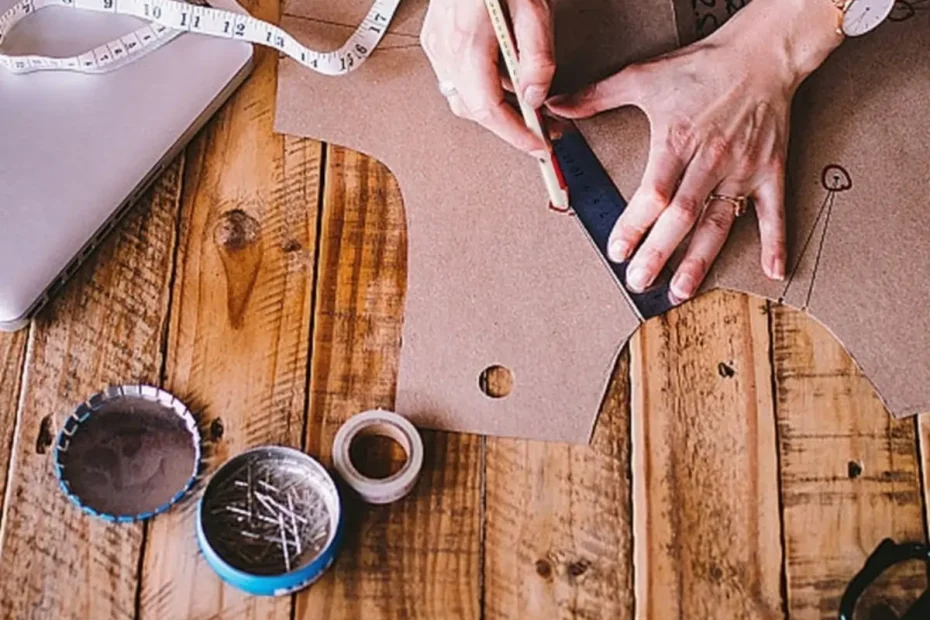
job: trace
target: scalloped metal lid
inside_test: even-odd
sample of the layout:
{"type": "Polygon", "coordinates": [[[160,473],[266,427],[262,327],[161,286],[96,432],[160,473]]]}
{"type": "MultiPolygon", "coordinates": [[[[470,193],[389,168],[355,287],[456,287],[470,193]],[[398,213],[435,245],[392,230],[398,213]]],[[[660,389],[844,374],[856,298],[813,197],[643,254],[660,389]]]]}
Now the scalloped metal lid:
{"type": "Polygon", "coordinates": [[[54,454],[55,468],[61,486],[70,499],[89,514],[112,521],[134,521],[148,518],[166,510],[189,491],[200,469],[201,455],[201,438],[195,421],[187,406],[170,394],[152,386],[134,385],[112,387],[82,403],[66,421],[58,437],[54,454]]]}

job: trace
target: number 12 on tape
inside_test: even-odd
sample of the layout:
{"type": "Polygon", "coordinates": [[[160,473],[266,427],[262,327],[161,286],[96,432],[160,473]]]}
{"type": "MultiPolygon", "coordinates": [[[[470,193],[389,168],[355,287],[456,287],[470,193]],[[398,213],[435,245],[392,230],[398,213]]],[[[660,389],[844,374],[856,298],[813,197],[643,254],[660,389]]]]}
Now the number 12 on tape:
{"type": "Polygon", "coordinates": [[[17,74],[48,70],[68,70],[89,73],[99,73],[113,70],[158,47],[185,32],[221,38],[238,39],[276,49],[308,68],[322,74],[333,76],[347,74],[363,64],[381,41],[401,0],[375,0],[367,15],[346,42],[339,49],[322,52],[305,47],[281,28],[248,15],[214,8],[206,5],[170,0],[22,0],[0,15],[0,65],[17,74]],[[49,7],[68,7],[73,9],[133,16],[149,22],[146,26],[84,53],[69,57],[53,57],[38,55],[9,55],[2,52],[3,40],[16,26],[32,14],[49,7]]]}

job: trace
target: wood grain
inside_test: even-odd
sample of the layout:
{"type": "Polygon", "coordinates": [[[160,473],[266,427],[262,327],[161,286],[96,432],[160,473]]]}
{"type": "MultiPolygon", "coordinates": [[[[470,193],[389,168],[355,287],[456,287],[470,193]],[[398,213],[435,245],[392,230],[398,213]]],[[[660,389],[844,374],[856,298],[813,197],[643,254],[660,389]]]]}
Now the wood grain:
{"type": "MultiPolygon", "coordinates": [[[[23,379],[26,344],[30,328],[25,328],[17,332],[0,334],[0,498],[4,497],[12,454],[14,439],[17,435],[19,400],[23,379]]],[[[3,515],[0,511],[0,526],[2,526],[3,515]]]]}
{"type": "MultiPolygon", "coordinates": [[[[847,584],[884,536],[900,542],[925,539],[915,420],[894,420],[884,409],[871,386],[839,344],[826,329],[807,316],[782,306],[774,309],[773,337],[786,556],[788,606],[792,618],[836,618],[839,600],[847,584]]],[[[868,607],[886,605],[900,612],[927,583],[922,569],[916,563],[891,572],[864,603],[868,607]]]]}
{"type": "Polygon", "coordinates": [[[111,525],[83,514],[61,493],[51,466],[52,445],[62,422],[78,403],[111,383],[158,382],[174,252],[179,189],[182,178],[178,161],[164,173],[155,186],[34,323],[26,373],[27,378],[4,507],[0,569],[0,611],[7,618],[92,618],[101,620],[134,617],[138,559],[142,533],[142,525],[111,525]]]}
{"type": "MultiPolygon", "coordinates": [[[[208,446],[208,476],[226,459],[255,445],[280,444],[301,448],[305,408],[321,145],[307,140],[288,141],[272,132],[276,57],[267,50],[258,50],[254,73],[189,150],[180,226],[178,268],[174,284],[167,364],[167,388],[196,407],[208,446]]],[[[251,597],[223,583],[201,557],[195,538],[195,510],[203,485],[184,504],[157,518],[151,523],[145,547],[140,598],[141,618],[290,618],[292,599],[251,597]]],[[[275,2],[264,2],[251,13],[271,20],[275,2]]]]}
{"type": "Polygon", "coordinates": [[[765,302],[736,293],[714,291],[645,324],[632,340],[632,381],[635,574],[638,618],[781,618],[780,576],[782,563],[778,501],[776,445],[768,345],[768,324],[765,302]]]}
{"type": "Polygon", "coordinates": [[[492,619],[545,618],[620,619],[633,618],[632,512],[629,411],[629,357],[625,351],[619,360],[598,419],[590,446],[489,438],[487,444],[485,599],[485,617],[492,619]]]}
{"type": "MultiPolygon", "coordinates": [[[[330,463],[332,437],[346,417],[373,407],[391,408],[394,398],[405,288],[406,240],[401,195],[386,167],[357,153],[329,146],[325,177],[324,203],[314,325],[307,451],[330,463]]],[[[425,458],[420,481],[409,497],[384,507],[368,506],[346,495],[346,541],[340,558],[318,583],[297,595],[296,618],[311,620],[322,618],[428,618],[475,618],[479,617],[481,440],[473,436],[424,432],[425,458]]]]}

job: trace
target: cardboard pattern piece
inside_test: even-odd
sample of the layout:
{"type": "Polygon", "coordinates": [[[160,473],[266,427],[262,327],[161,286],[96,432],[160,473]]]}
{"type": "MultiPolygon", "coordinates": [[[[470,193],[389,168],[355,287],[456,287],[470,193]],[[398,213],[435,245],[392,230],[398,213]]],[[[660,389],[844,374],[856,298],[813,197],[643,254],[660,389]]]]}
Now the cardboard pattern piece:
{"type": "MultiPolygon", "coordinates": [[[[451,115],[418,40],[427,0],[405,0],[380,47],[362,68],[346,77],[327,79],[284,59],[280,63],[276,130],[347,146],[380,160],[395,174],[402,192],[408,227],[408,280],[396,408],[420,426],[445,430],[587,443],[617,354],[641,321],[573,217],[551,213],[535,162],[469,122],[451,115]],[[492,399],[479,390],[479,374],[492,365],[506,366],[514,375],[514,389],[506,398],[492,399]]],[[[894,415],[908,415],[930,408],[930,386],[922,380],[930,362],[926,304],[930,299],[930,256],[924,249],[919,217],[928,193],[927,157],[928,131],[917,121],[930,94],[928,13],[917,13],[912,19],[890,22],[860,40],[847,41],[801,89],[794,104],[788,195],[790,285],[768,282],[760,271],[754,217],[741,218],[703,289],[730,288],[765,296],[805,309],[833,330],[875,385],[894,415]]],[[[564,92],[693,40],[695,21],[690,1],[554,0],[559,64],[554,90],[564,92]]],[[[649,127],[642,113],[622,108],[577,124],[625,197],[632,196],[646,162],[649,127]]],[[[327,3],[287,0],[281,25],[304,43],[319,48],[339,46],[369,8],[368,0],[327,3]]]]}

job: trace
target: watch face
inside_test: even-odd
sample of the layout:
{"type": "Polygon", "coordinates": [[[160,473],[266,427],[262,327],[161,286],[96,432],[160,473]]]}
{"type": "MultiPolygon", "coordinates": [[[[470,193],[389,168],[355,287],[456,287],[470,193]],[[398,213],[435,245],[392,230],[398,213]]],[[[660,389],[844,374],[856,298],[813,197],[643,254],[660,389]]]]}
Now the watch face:
{"type": "Polygon", "coordinates": [[[843,32],[849,36],[856,36],[864,34],[872,30],[879,25],[888,17],[894,6],[896,0],[852,0],[844,16],[843,23],[843,32]]]}

